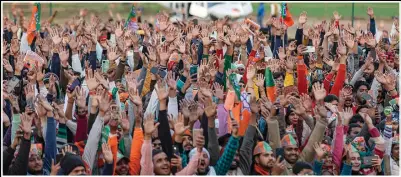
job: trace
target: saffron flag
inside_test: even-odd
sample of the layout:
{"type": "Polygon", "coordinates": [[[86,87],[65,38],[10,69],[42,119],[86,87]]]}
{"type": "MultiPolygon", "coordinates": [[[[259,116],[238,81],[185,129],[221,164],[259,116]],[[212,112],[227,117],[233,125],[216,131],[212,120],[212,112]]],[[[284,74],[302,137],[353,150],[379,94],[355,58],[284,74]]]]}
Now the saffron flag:
{"type": "Polygon", "coordinates": [[[265,72],[265,76],[266,90],[268,99],[273,103],[274,101],[275,103],[275,96],[276,90],[274,81],[272,73],[270,69],[271,68],[266,68],[265,72]]]}
{"type": "Polygon", "coordinates": [[[33,10],[32,8],[32,13],[29,25],[27,32],[27,40],[29,45],[31,45],[35,36],[35,32],[38,32],[40,29],[40,21],[41,11],[41,7],[40,3],[34,3],[33,10]]]}
{"type": "Polygon", "coordinates": [[[294,23],[293,18],[292,20],[292,16],[288,8],[287,3],[282,3],[281,10],[282,14],[281,12],[281,20],[287,27],[291,27],[294,23]]]}

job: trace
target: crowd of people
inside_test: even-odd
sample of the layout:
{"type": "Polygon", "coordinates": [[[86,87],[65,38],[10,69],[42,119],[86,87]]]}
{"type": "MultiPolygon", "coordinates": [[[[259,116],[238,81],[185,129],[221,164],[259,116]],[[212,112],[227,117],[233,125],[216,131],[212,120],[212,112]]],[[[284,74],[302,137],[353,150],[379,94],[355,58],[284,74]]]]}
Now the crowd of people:
{"type": "Polygon", "coordinates": [[[334,12],[332,18],[317,24],[308,24],[307,12],[302,12],[292,28],[297,28],[294,39],[287,35],[288,27],[279,16],[270,16],[259,26],[251,18],[241,22],[228,18],[212,21],[197,19],[171,22],[167,13],[161,12],[155,15],[156,22],[152,24],[141,19],[141,10],[133,11],[127,19],[116,18],[102,19],[95,15],[90,16],[84,10],[79,14],[71,14],[71,19],[64,24],[52,23],[55,15],[48,19],[40,21],[40,28],[32,33],[29,29],[33,22],[18,9],[13,9],[13,19],[4,17],[2,57],[3,66],[2,109],[3,135],[3,175],[10,175],[262,175],[399,175],[399,73],[398,21],[394,21],[393,29],[383,30],[378,34],[374,10],[368,7],[369,26],[365,29],[342,23],[340,14],[334,12]],[[28,38],[33,33],[33,41],[28,38]]]}

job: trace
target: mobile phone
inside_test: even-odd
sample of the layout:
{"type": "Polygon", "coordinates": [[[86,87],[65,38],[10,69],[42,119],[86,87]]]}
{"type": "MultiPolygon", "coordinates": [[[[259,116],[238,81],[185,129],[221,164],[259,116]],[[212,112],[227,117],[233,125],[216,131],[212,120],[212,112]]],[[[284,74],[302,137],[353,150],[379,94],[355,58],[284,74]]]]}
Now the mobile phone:
{"type": "Polygon", "coordinates": [[[178,156],[180,156],[179,148],[175,145],[173,147],[173,153],[178,156]]]}
{"type": "Polygon", "coordinates": [[[105,73],[109,70],[110,65],[110,61],[108,60],[102,60],[102,66],[101,64],[102,72],[105,73]]]}
{"type": "Polygon", "coordinates": [[[193,144],[195,145],[197,138],[203,134],[203,129],[193,129],[193,144]]]}
{"type": "Polygon", "coordinates": [[[69,91],[73,92],[77,86],[80,86],[81,84],[80,80],[78,78],[76,79],[75,79],[71,85],[68,89],[69,89],[69,91]]]}
{"type": "Polygon", "coordinates": [[[368,94],[367,93],[363,93],[361,96],[363,99],[367,101],[367,103],[372,103],[373,102],[373,98],[368,94]]]}
{"type": "Polygon", "coordinates": [[[60,153],[56,155],[56,162],[54,163],[58,164],[61,160],[63,158],[63,154],[60,153]]]}
{"type": "Polygon", "coordinates": [[[158,68],[156,67],[152,67],[150,71],[151,73],[156,75],[157,73],[158,75],[158,68]]]}
{"type": "Polygon", "coordinates": [[[177,82],[177,86],[176,84],[177,88],[179,88],[181,91],[181,89],[184,85],[185,84],[180,78],[177,82]]]}
{"type": "Polygon", "coordinates": [[[165,78],[167,74],[168,73],[164,70],[159,70],[159,72],[158,73],[161,78],[165,78]]]}
{"type": "Polygon", "coordinates": [[[217,32],[215,31],[213,31],[210,35],[211,38],[216,39],[217,39],[217,32]]]}
{"type": "Polygon", "coordinates": [[[197,74],[198,66],[197,65],[193,65],[190,67],[190,71],[191,79],[196,79],[197,78],[197,74]]]}
{"type": "Polygon", "coordinates": [[[306,49],[305,53],[310,53],[315,52],[315,47],[313,46],[307,46],[307,51],[306,49]]]}
{"type": "Polygon", "coordinates": [[[277,159],[280,155],[280,157],[279,161],[282,162],[284,159],[284,149],[282,148],[277,148],[276,151],[276,155],[277,159]]]}
{"type": "Polygon", "coordinates": [[[372,166],[372,160],[378,158],[375,156],[366,156],[368,157],[364,157],[363,160],[363,164],[367,166],[372,166]]]}
{"type": "Polygon", "coordinates": [[[18,84],[20,80],[16,77],[13,77],[12,79],[7,82],[7,92],[10,93],[13,91],[18,84]]]}

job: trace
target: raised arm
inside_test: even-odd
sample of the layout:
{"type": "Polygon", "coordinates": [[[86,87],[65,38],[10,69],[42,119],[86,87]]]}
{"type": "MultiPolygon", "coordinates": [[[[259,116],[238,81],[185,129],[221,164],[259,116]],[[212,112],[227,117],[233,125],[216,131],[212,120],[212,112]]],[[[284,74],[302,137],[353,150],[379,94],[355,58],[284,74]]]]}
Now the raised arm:
{"type": "Polygon", "coordinates": [[[106,113],[109,109],[111,102],[111,100],[108,94],[108,90],[104,90],[99,94],[101,95],[100,99],[96,99],[92,100],[92,105],[96,105],[99,109],[99,113],[95,121],[89,134],[82,158],[83,160],[90,169],[92,171],[96,155],[98,148],[98,144],[101,137],[101,132],[103,128],[104,124],[105,121],[109,121],[104,119],[106,113]]]}

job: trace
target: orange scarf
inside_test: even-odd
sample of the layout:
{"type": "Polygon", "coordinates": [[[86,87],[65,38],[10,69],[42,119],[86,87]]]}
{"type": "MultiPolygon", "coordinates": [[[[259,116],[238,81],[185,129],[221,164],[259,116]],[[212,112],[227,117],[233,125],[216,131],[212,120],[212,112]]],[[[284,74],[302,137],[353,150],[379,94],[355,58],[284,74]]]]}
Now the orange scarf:
{"type": "Polygon", "coordinates": [[[270,175],[270,173],[262,168],[262,167],[256,164],[254,166],[255,173],[256,172],[261,175],[265,176],[266,175],[270,175]]]}

